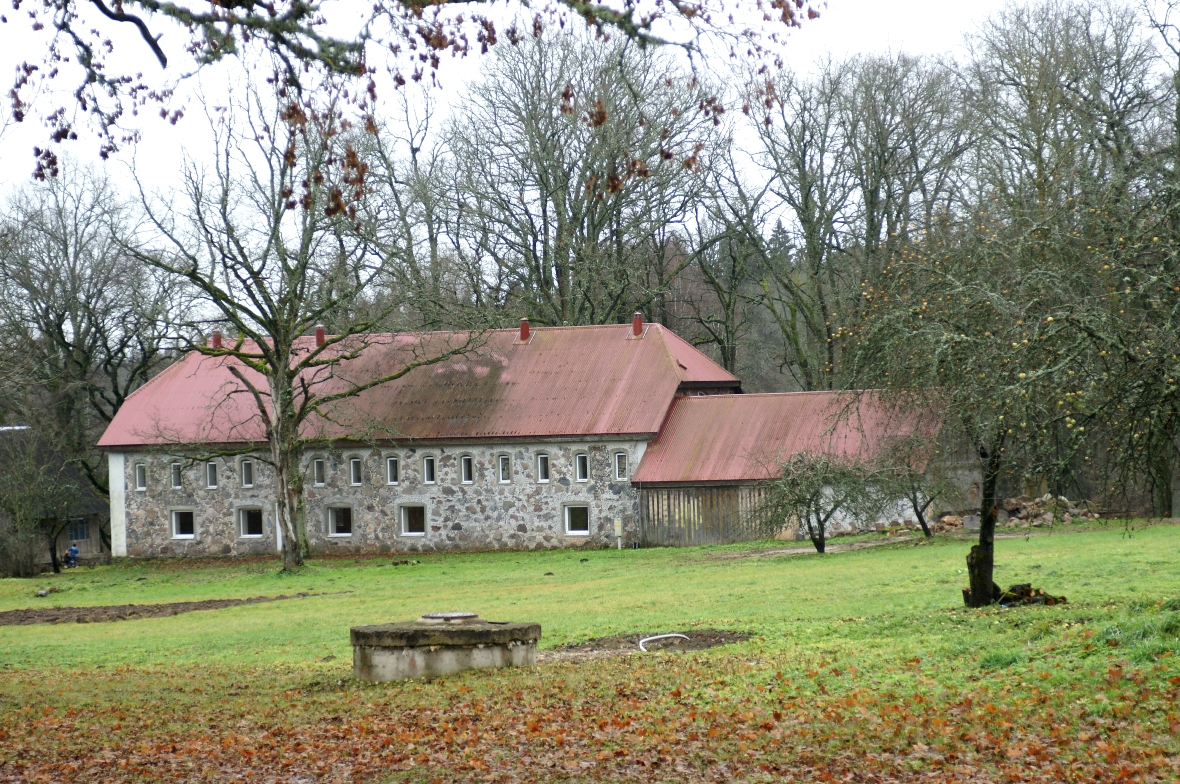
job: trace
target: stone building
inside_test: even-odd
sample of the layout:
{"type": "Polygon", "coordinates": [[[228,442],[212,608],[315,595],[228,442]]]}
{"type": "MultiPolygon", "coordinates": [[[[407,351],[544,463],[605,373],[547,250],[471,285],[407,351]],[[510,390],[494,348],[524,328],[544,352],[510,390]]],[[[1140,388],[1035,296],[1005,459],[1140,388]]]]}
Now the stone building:
{"type": "MultiPolygon", "coordinates": [[[[314,551],[408,551],[510,549],[721,542],[759,536],[748,524],[761,480],[772,477],[784,457],[806,449],[862,454],[887,440],[892,426],[879,415],[840,420],[841,398],[837,393],[742,395],[740,381],[662,325],[643,323],[638,314],[631,325],[495,330],[447,361],[417,367],[402,377],[342,400],[328,415],[310,423],[302,461],[309,540],[314,551]]],[[[227,360],[192,352],[129,397],[99,443],[109,454],[112,550],[115,556],[222,555],[273,552],[280,548],[271,471],[258,448],[266,441],[257,411],[227,360]]],[[[422,356],[436,355],[468,339],[460,333],[367,336],[358,356],[310,380],[327,391],[377,378],[422,356]]]]}
{"type": "MultiPolygon", "coordinates": [[[[619,530],[625,545],[638,540],[638,495],[629,480],[677,396],[740,392],[740,382],[668,329],[639,320],[627,325],[503,330],[488,333],[477,346],[448,362],[417,368],[404,377],[348,399],[303,455],[309,541],[315,551],[416,551],[450,549],[537,548],[616,545],[619,530]]],[[[280,546],[270,466],[249,448],[263,441],[261,426],[225,361],[193,353],[183,358],[129,398],[99,443],[110,455],[112,544],[115,556],[243,554],[276,551],[280,546]]],[[[369,368],[404,361],[402,336],[387,336],[367,346],[369,368]]],[[[435,333],[411,338],[435,351],[455,337],[435,333]]]]}

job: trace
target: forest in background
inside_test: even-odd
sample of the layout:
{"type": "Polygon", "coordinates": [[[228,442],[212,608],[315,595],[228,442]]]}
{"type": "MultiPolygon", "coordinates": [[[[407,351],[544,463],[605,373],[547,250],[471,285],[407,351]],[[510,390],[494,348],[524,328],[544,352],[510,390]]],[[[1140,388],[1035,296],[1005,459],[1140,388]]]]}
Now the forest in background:
{"type": "Polygon", "coordinates": [[[229,337],[275,334],[268,313],[290,334],[320,321],[330,333],[511,327],[524,317],[539,325],[622,323],[636,310],[678,332],[742,379],[747,392],[879,388],[938,407],[993,491],[1030,483],[1058,494],[1097,496],[1171,516],[1177,461],[1177,306],[1180,302],[1180,134],[1180,34],[1166,22],[1121,6],[1054,1],[1012,6],[971,35],[963,57],[865,56],[819,63],[807,74],[753,67],[740,79],[714,84],[661,49],[552,29],[492,50],[480,79],[444,114],[429,94],[398,94],[399,109],[354,122],[347,87],[331,80],[296,101],[264,80],[244,84],[229,107],[209,114],[213,154],[182,161],[182,187],[168,193],[119,189],[100,171],[64,161],[57,177],[25,185],[3,205],[0,234],[0,424],[23,426],[73,470],[53,483],[9,471],[0,494],[11,518],[43,517],[46,506],[69,497],[60,484],[84,480],[105,493],[106,459],[93,445],[128,394],[217,327],[229,337]]]}

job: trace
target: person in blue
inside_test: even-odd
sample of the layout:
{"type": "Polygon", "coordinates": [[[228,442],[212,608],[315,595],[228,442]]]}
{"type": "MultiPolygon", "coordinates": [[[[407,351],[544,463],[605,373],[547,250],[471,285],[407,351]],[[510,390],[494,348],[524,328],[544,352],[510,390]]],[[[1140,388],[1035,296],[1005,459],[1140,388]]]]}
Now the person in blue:
{"type": "Polygon", "coordinates": [[[79,549],[76,544],[71,543],[71,545],[67,551],[65,561],[65,565],[69,568],[77,567],[78,561],[79,549]]]}

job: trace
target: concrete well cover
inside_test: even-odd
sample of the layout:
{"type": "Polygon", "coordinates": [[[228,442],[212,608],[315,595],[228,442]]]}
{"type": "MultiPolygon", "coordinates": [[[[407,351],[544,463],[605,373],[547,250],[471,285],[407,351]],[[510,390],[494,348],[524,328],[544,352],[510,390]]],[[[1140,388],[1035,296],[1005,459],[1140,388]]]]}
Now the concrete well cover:
{"type": "Polygon", "coordinates": [[[504,645],[517,642],[535,642],[541,638],[541,625],[534,623],[521,623],[486,621],[481,619],[466,619],[462,624],[444,623],[420,619],[415,621],[354,627],[350,630],[352,646],[392,648],[442,646],[504,645]]]}

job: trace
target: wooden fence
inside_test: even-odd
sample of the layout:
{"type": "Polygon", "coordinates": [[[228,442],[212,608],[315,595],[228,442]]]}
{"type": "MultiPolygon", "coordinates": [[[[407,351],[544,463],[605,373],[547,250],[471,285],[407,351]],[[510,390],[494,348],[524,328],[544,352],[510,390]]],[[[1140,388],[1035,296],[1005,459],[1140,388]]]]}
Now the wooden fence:
{"type": "Polygon", "coordinates": [[[766,491],[756,486],[696,486],[698,487],[640,488],[641,546],[678,546],[729,543],[767,537],[768,533],[757,526],[756,513],[766,491]]]}

